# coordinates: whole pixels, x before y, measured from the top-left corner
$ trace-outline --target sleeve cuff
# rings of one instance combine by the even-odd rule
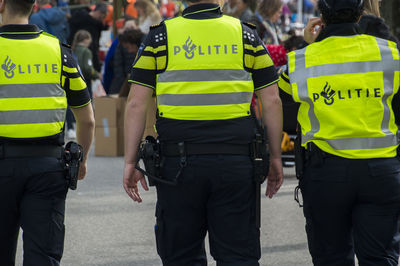
[[[155,87],[151,85],[143,83],[133,80],[128,80],[129,84],[130,83],[141,85],[152,89],[153,90],[155,90]]]
[[[256,88],[253,90],[257,91],[265,88],[278,82],[279,82],[279,78],[275,80],[274,81],[269,83]]]

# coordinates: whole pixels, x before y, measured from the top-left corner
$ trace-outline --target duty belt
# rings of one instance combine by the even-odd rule
[[[60,159],[63,157],[64,151],[64,147],[60,146],[48,144],[26,144],[4,143],[0,143],[0,159],[9,158],[37,157],[52,157]]]
[[[181,146],[180,143],[161,143],[161,154],[165,156],[182,156],[182,148],[184,154],[188,156],[191,155],[216,155],[220,154],[231,155],[242,155],[251,156],[251,144],[238,144],[216,143],[203,143],[205,144],[197,143],[185,143]]]

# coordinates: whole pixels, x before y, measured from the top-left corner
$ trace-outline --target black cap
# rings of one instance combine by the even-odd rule
[[[345,9],[360,10],[363,6],[363,0],[320,0],[321,3],[329,10],[333,12]]]
[[[36,0],[22,0],[30,4],[34,4]]]

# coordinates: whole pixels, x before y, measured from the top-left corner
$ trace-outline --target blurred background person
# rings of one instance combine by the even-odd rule
[[[37,4],[38,10],[36,13],[32,14],[28,23],[37,25],[40,29],[55,36],[63,43],[67,43],[67,39],[69,35],[69,27],[67,19],[69,15],[67,8],[63,9],[57,7],[53,7],[50,3],[50,0],[37,0]]]
[[[80,30],[74,34],[74,38],[72,44],[72,50],[76,57],[82,73],[87,85],[90,94],[92,99],[91,80],[100,79],[101,77],[100,73],[93,68],[93,56],[91,50],[88,48],[92,42],[92,38],[89,32],[85,30]]]
[[[176,10],[176,5],[174,1],[172,0],[163,0],[161,1],[160,12],[161,14],[163,19],[171,18],[175,16]]]
[[[114,77],[114,57],[116,53],[117,49],[121,48],[119,44],[119,37],[117,36],[112,42],[106,54],[104,62],[104,67],[102,83],[105,91],[108,94],[110,94],[111,85],[112,85]],[[121,34],[126,30],[133,29],[139,29],[135,21],[133,20],[125,20],[124,23],[123,27],[118,29],[118,33]]]
[[[312,0],[303,0],[303,23],[306,24],[311,17],[315,16],[316,6],[316,1]]]
[[[380,16],[380,4],[381,0],[364,0],[364,12],[359,22],[359,24],[364,34],[370,35],[384,39],[393,41],[393,42],[397,43],[397,47],[400,51],[400,46],[399,41],[391,32],[389,27],[385,24],[384,20]],[[400,94],[398,93],[394,95],[392,103],[392,110],[400,110]],[[397,125],[400,125],[400,116],[397,111],[395,114],[395,121]]]
[[[277,24],[281,17],[283,4],[282,0],[262,0],[259,4],[258,11],[256,14],[258,31],[259,35],[266,44],[277,44],[275,45],[281,44],[282,34]]]
[[[88,48],[92,40],[90,33],[85,30],[79,30],[75,35],[72,44],[72,50],[75,57],[80,67],[83,76],[87,85],[88,90],[91,98],[92,98],[92,94],[91,81],[93,79],[99,78],[100,74],[93,68],[92,59],[92,52]],[[68,107],[66,117],[66,128],[67,126],[66,134],[67,139],[76,139],[76,133],[75,120],[72,111]]]
[[[89,8],[90,4],[90,0],[71,0],[70,3],[71,4],[79,5],[80,7],[73,8],[71,11],[71,16],[74,16],[75,13],[78,13],[82,11],[83,10],[87,12],[88,13],[92,10]]]
[[[224,13],[226,14],[237,18],[244,22],[248,22],[253,24],[255,25],[257,24],[257,20],[254,13],[256,6],[256,1],[254,0],[228,0],[224,6]]]
[[[108,10],[106,3],[96,3],[94,10],[88,11],[88,9],[84,8],[77,11],[73,13],[69,21],[70,25],[70,30],[69,43],[71,45],[76,32],[83,29],[89,32],[92,38],[91,46],[90,44],[89,48],[92,52],[93,60],[93,65],[96,71],[101,72],[101,64],[99,58],[99,42],[102,31],[107,29],[109,27],[102,22],[106,17]]]
[[[109,92],[111,94],[118,94],[120,91],[124,83],[127,79],[131,71],[134,60],[143,38],[145,35],[140,30],[136,29],[128,29],[118,36],[119,44],[115,52],[113,60],[113,70],[114,74],[113,78]]]
[[[381,0],[364,0],[364,12],[359,22],[359,24],[364,33],[370,35],[381,38],[393,41],[399,45],[399,41],[391,32],[389,28],[384,21],[380,16],[380,4]]]
[[[138,15],[138,26],[141,31],[145,34],[149,33],[150,27],[150,26],[155,25],[161,22],[162,20],[159,10],[156,7],[150,0],[137,0],[135,3],[135,8],[137,9]]]

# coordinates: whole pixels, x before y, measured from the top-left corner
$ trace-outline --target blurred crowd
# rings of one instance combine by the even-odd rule
[[[124,0],[120,11],[121,17],[115,23],[118,30],[117,36],[110,36],[110,41],[101,49],[100,37],[105,33],[112,35],[113,15],[113,4],[107,1],[91,4],[89,0],[77,0],[69,2],[62,0],[37,0],[34,11],[30,19],[30,23],[35,24],[43,30],[59,38],[61,42],[71,45],[90,89],[92,81],[100,79],[107,94],[115,94],[120,92],[123,87],[136,54],[142,40],[149,31],[150,26],[161,22],[162,20],[180,15],[186,6],[185,1],[175,0]],[[268,47],[277,66],[286,64],[286,53],[294,49],[302,42],[301,31],[303,24],[299,22],[297,9],[298,5],[297,0],[226,0],[223,9],[224,13],[238,18],[243,21],[254,24],[257,28],[259,35]],[[302,0],[302,22],[306,22],[315,12],[316,0]]]
[[[187,5],[183,0],[123,0],[121,9],[116,13],[121,14],[115,22],[116,34],[113,34],[113,18],[114,12],[112,3],[108,1],[102,1],[92,4],[90,0],[42,0],[36,0],[36,5],[30,19],[30,24],[35,24],[44,31],[56,36],[62,42],[70,45],[91,93],[99,94],[100,86],[100,93],[126,95],[129,89],[127,81],[133,61],[144,37],[149,31],[150,26],[160,23],[164,19],[179,16]],[[226,0],[223,9],[224,13],[238,18],[243,21],[253,24],[257,27],[259,35],[265,43],[270,52],[276,66],[286,65],[286,56],[287,52],[297,48],[302,42],[301,32],[304,22],[315,13],[316,0],[302,0],[301,24],[299,23],[298,0]],[[67,136],[71,138],[75,136],[74,125],[72,113],[68,111],[67,120]],[[107,42],[100,41],[105,35]]]

